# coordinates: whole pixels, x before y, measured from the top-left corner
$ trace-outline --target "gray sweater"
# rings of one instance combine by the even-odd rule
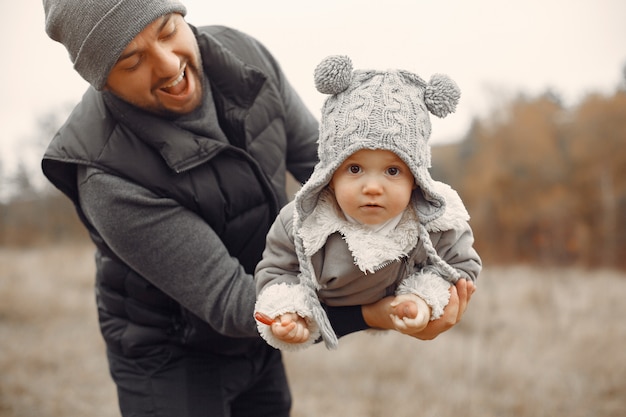
[[[123,261],[141,275],[149,277],[152,283],[195,314],[206,319],[211,326],[222,334],[234,336],[256,336],[256,331],[253,316],[255,297],[253,277],[246,273],[238,261],[230,256],[222,242],[210,227],[198,216],[171,199],[159,197],[148,190],[131,182],[96,169],[78,166],[78,182],[81,205],[87,218],[99,231],[111,249],[123,257]],[[186,274],[181,274],[178,259],[186,259]],[[238,300],[228,299],[227,294],[237,294]],[[156,252],[164,256],[153,256]]]

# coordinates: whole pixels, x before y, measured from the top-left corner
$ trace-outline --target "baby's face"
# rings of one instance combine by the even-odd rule
[[[373,225],[382,223],[401,213],[407,206],[410,200],[412,191],[416,187],[414,177],[407,165],[393,152],[385,150],[373,150],[365,149],[356,152],[347,158],[335,172],[329,185],[334,192],[337,201],[342,210],[351,217],[364,224]]]

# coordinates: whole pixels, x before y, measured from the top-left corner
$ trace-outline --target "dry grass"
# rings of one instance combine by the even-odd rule
[[[0,264],[2,268],[0,283],[0,417],[24,417],[119,416],[116,404],[115,389],[108,374],[103,345],[98,329],[93,289],[93,249],[82,247],[64,247],[42,250],[0,250]]]
[[[479,289],[462,324],[433,341],[422,342],[392,333],[376,334],[361,333],[343,338],[337,351],[328,352],[321,345],[302,352],[285,355],[294,395],[293,417],[321,416],[375,416],[554,417],[621,417],[626,407],[626,322],[626,276],[609,271],[545,270],[521,268],[487,269],[481,277]],[[114,387],[109,377],[98,329],[93,298],[93,249],[80,246],[23,251],[0,250],[0,417],[118,416]]]

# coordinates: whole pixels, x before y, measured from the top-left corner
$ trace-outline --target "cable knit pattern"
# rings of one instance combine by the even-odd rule
[[[352,64],[349,58],[344,56],[331,56],[324,59],[315,70],[315,83],[319,91],[329,95],[322,108],[318,153],[319,162],[312,175],[299,194],[298,205],[302,216],[307,217],[315,206],[317,194],[326,186],[337,167],[351,154],[362,149],[385,149],[396,153],[412,171],[425,198],[414,200],[421,222],[429,222],[440,216],[445,209],[445,199],[435,191],[428,169],[431,164],[431,152],[428,143],[431,132],[429,112],[434,110],[435,115],[441,116],[455,110],[461,92],[454,82],[444,75],[435,75],[429,84],[416,74],[402,70],[379,71],[375,70],[354,70],[349,74]]]

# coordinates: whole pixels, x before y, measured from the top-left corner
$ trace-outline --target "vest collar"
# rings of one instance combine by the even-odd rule
[[[229,145],[219,141],[194,134],[183,129],[171,122],[155,116],[121,100],[109,92],[103,91],[103,98],[109,109],[119,121],[131,129],[134,133],[160,153],[167,165],[176,172],[183,172],[205,162]],[[205,74],[211,84],[212,92],[215,102],[219,101],[229,109],[229,114],[236,115],[234,120],[223,122],[233,124],[243,124],[248,110],[254,102],[266,80],[266,76],[259,70],[243,62],[223,46],[217,39],[206,33],[199,33],[196,28],[192,27],[197,39],[202,57]],[[227,125],[224,130],[235,132],[245,130]],[[240,142],[246,138],[239,138]]]
[[[203,60],[204,70],[213,88],[213,94],[223,97],[234,105],[243,109],[249,109],[254,102],[267,78],[262,71],[244,62],[223,45],[220,41],[210,34],[205,32],[199,32],[195,27],[191,26],[196,36]]]

